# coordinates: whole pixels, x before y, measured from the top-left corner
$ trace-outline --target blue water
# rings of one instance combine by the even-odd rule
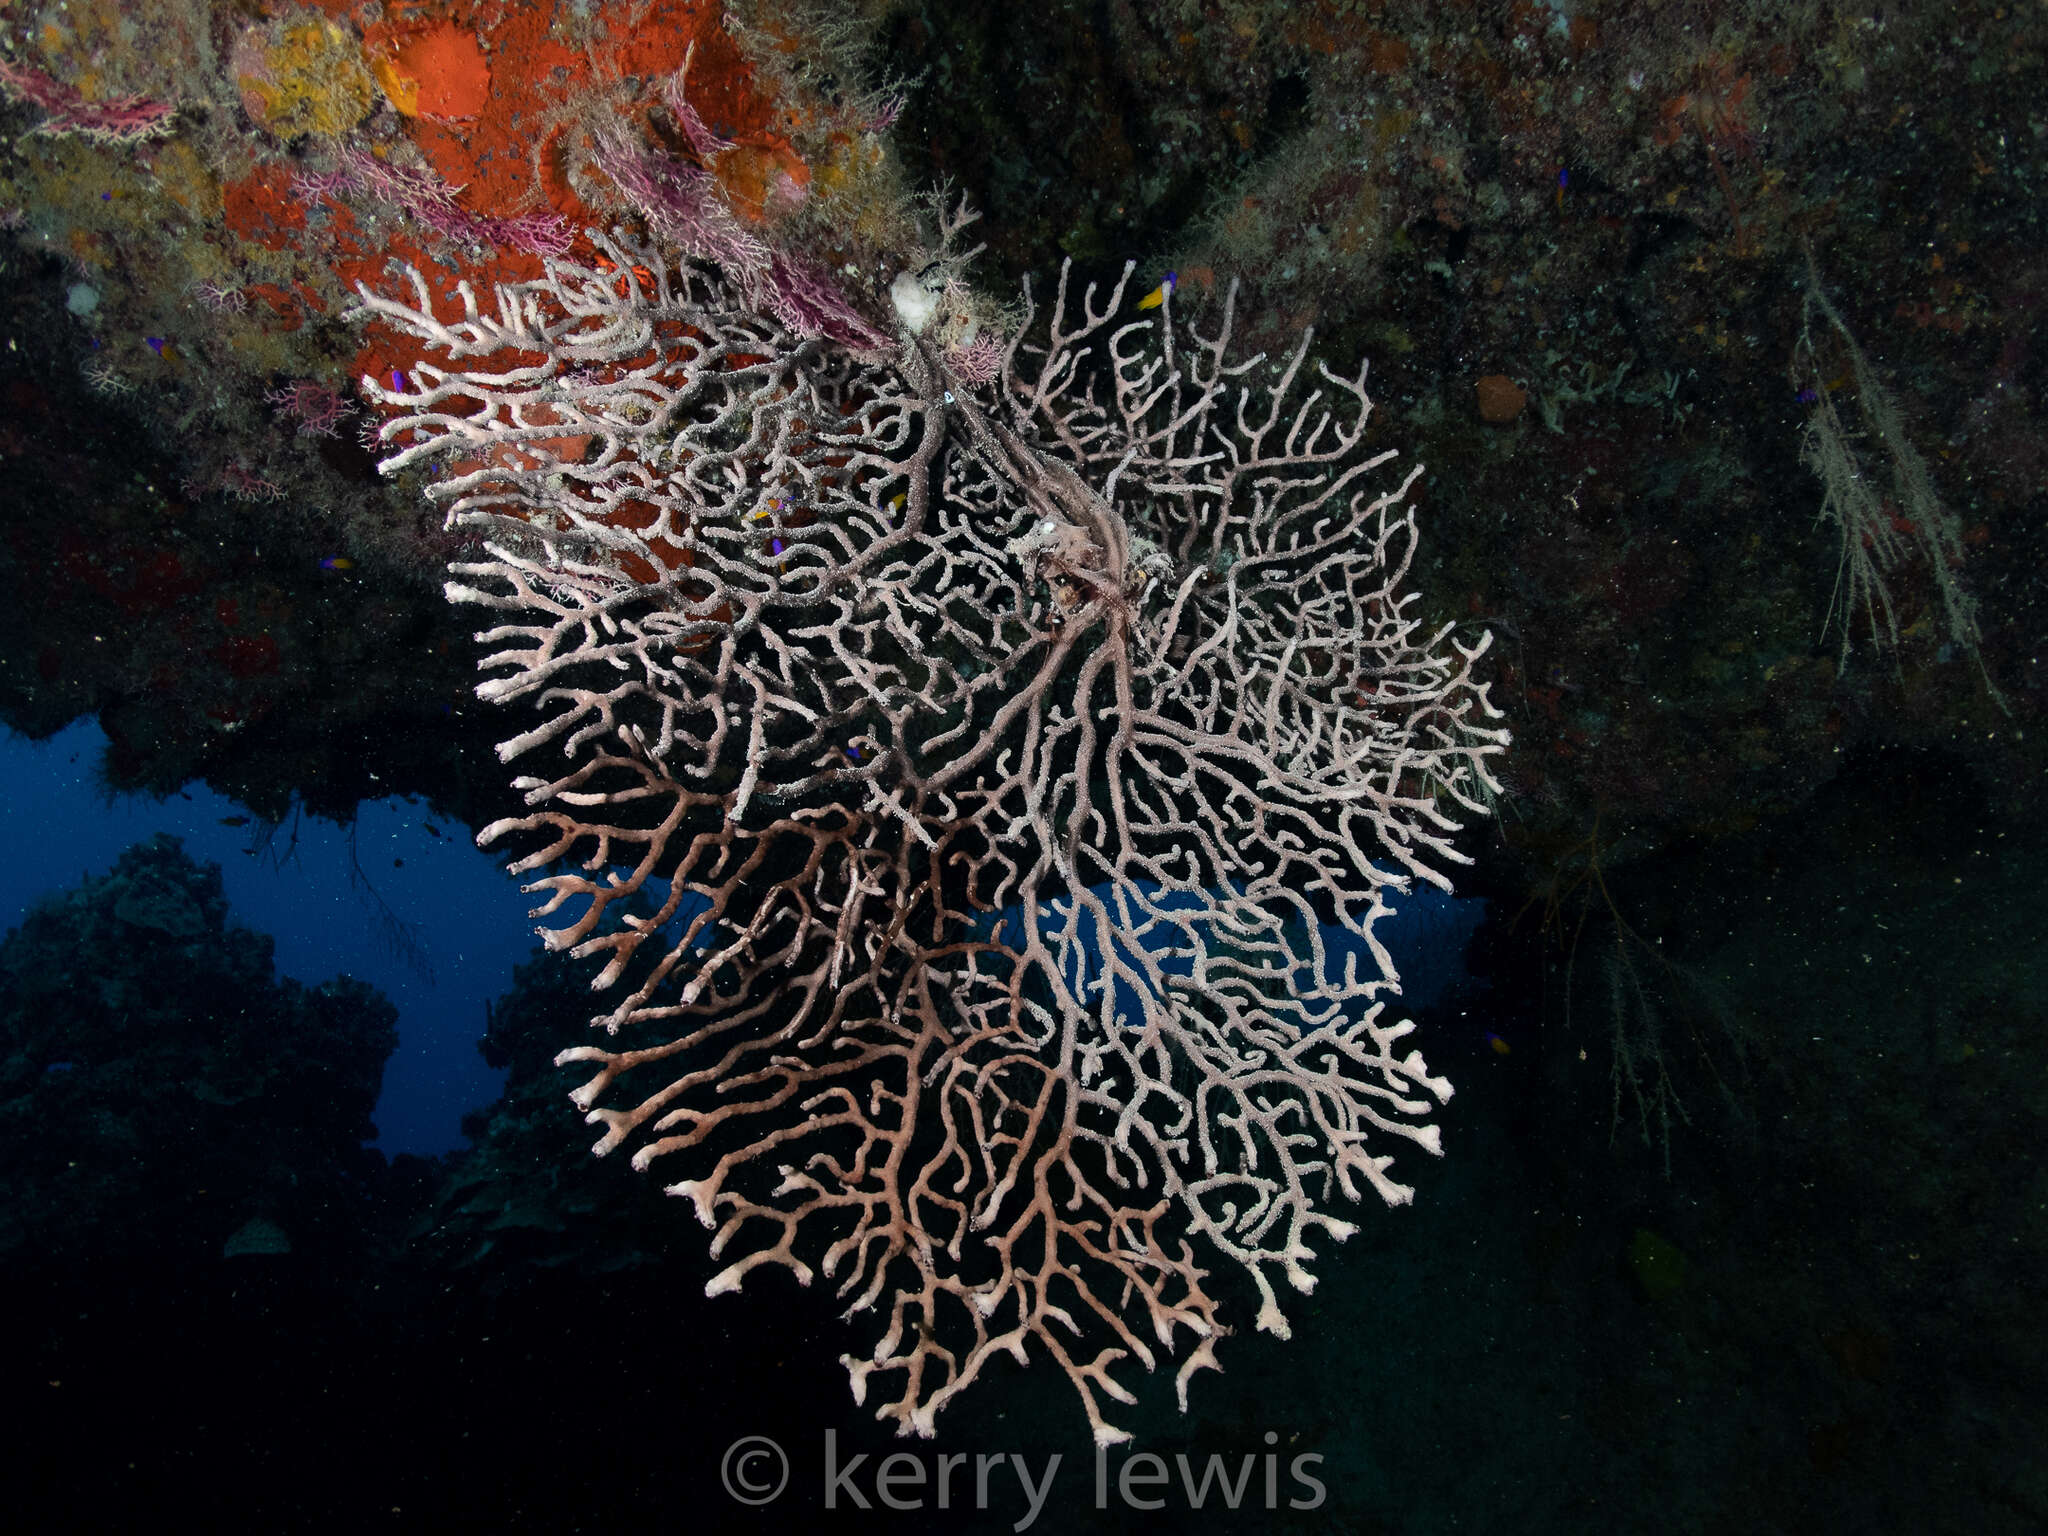
[[[513,967],[535,952],[529,899],[457,822],[435,820],[419,803],[394,797],[360,806],[353,860],[376,893],[368,896],[351,866],[348,828],[308,816],[298,817],[292,857],[277,861],[291,828],[277,834],[268,850],[254,845],[259,824],[224,825],[248,810],[197,783],[162,801],[143,796],[107,796],[95,773],[107,743],[96,722],[85,720],[42,743],[0,732],[0,832],[15,855],[0,868],[0,930],[14,927],[36,901],[108,872],[126,847],[163,831],[177,836],[194,859],[221,865],[233,921],[274,937],[277,972],[312,986],[345,972],[377,987],[397,1006],[400,1045],[386,1067],[374,1145],[387,1153],[435,1154],[462,1146],[461,1117],[498,1097],[503,1079],[476,1054],[487,1003],[509,989]],[[1428,1008],[1464,976],[1463,955],[1485,905],[1419,885],[1378,928],[1403,980],[1396,1011]],[[1360,975],[1372,975],[1372,957],[1339,930],[1325,929],[1338,968],[1343,948],[1357,950]],[[411,946],[391,942],[393,919],[409,937]]]
[[[1393,960],[1400,987],[1384,993],[1390,1018],[1436,1007],[1455,987],[1469,980],[1463,961],[1471,940],[1486,912],[1485,900],[1455,896],[1414,880],[1408,892],[1388,894],[1392,914],[1380,920],[1374,932]],[[1361,939],[1340,926],[1321,924],[1327,978],[1334,980],[1350,975],[1367,982],[1379,974],[1378,962]],[[1147,952],[1155,955],[1187,946],[1190,934],[1172,921],[1159,921],[1145,935],[1115,934],[1112,943],[1123,965],[1133,972],[1145,969]],[[1085,997],[1094,995],[1101,981],[1100,948],[1093,911],[1083,909],[1078,926],[1079,945],[1069,960],[1068,987]],[[1016,938],[1021,930],[1021,909],[1007,907],[980,922],[984,934],[1001,925],[1006,936]],[[1193,893],[1175,892],[1158,901],[1159,910],[1168,914],[1194,914],[1201,903]],[[1143,1016],[1139,998],[1128,981],[1117,981],[1117,1012],[1133,1021]],[[1190,959],[1175,954],[1157,962],[1162,975],[1184,977],[1193,973]],[[1039,918],[1041,932],[1049,937],[1064,928],[1066,918],[1045,911]],[[1109,885],[1094,886],[1094,895],[1116,909]],[[1211,925],[1190,917],[1190,926],[1207,935]]]
[[[346,827],[300,816],[291,858],[277,861],[292,828],[281,830],[268,851],[251,847],[260,825],[226,826],[223,819],[248,816],[247,809],[197,783],[162,801],[143,796],[107,797],[95,774],[107,743],[96,722],[86,719],[42,743],[0,732],[0,833],[11,856],[0,864],[0,929],[12,929],[36,901],[111,870],[124,848],[162,831],[177,835],[193,858],[221,865],[233,921],[274,937],[277,971],[312,986],[345,972],[380,989],[398,1009],[399,1047],[386,1066],[374,1145],[387,1153],[434,1154],[462,1146],[461,1115],[498,1097],[503,1079],[476,1054],[487,1003],[510,987],[512,968],[535,948],[527,898],[458,823],[435,819],[417,803],[396,798],[362,804],[355,832],[355,861],[377,895],[372,899],[353,878]],[[390,941],[391,918],[415,941],[411,953]]]

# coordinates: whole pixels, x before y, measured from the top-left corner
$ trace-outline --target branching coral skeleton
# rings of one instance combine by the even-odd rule
[[[767,315],[715,267],[612,236],[591,265],[561,260],[485,305],[465,287],[446,319],[417,273],[407,297],[362,292],[359,315],[397,328],[423,349],[400,389],[362,383],[386,412],[387,473],[442,466],[430,492],[487,552],[451,568],[450,598],[485,611],[482,696],[530,717],[500,749],[530,810],[484,829],[482,842],[514,844],[549,947],[605,958],[599,1040],[561,1053],[593,1074],[573,1095],[612,1150],[667,1168],[712,1235],[716,1295],[765,1265],[825,1278],[878,1335],[847,1364],[856,1398],[918,1435],[999,1356],[1049,1356],[1074,1385],[1098,1443],[1120,1441],[1105,1404],[1134,1401],[1119,1366],[1174,1363],[1181,1400],[1225,1329],[1206,1266],[1236,1265],[1259,1294],[1258,1327],[1286,1337],[1280,1290],[1311,1291],[1319,1241],[1355,1230],[1340,1206],[1411,1200],[1388,1148],[1441,1149],[1430,1112],[1451,1093],[1384,1009],[1399,982],[1373,926],[1413,879],[1444,886],[1461,817],[1482,814],[1507,737],[1475,671],[1488,644],[1426,631],[1403,584],[1418,536],[1404,478],[1368,447],[1366,383],[1309,366],[1310,337],[1284,359],[1231,359],[1234,291],[1207,335],[1163,308],[1134,321],[1125,286],[1026,297],[1024,323],[969,374],[942,343],[949,294],[899,278],[894,343],[861,351]]]
[[[1974,664],[1992,700],[2004,704],[1984,665],[1975,603],[1957,575],[1965,557],[1961,522],[1941,503],[1925,460],[1913,446],[1900,409],[1826,293],[1810,253],[1802,330],[1794,356],[1793,377],[1815,406],[1802,437],[1801,460],[1823,483],[1824,495],[1817,521],[1832,522],[1841,541],[1838,574],[1824,626],[1839,619],[1842,665],[1848,661],[1858,610],[1867,620],[1872,648],[1897,650],[1900,635],[1889,581],[1917,551],[1939,594],[1949,644]],[[1853,426],[1836,404],[1839,381],[1829,382],[1819,361],[1816,321],[1846,356],[1857,416]],[[1888,496],[1859,444],[1873,441],[1881,447],[1890,467]]]

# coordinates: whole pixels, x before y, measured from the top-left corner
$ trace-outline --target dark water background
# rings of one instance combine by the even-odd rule
[[[374,526],[387,491],[353,443],[296,444],[261,403],[262,368],[212,428],[173,427],[175,401],[80,382],[125,339],[79,313],[78,284],[153,293],[147,264],[46,234],[57,172],[92,212],[103,172],[8,123],[0,461],[0,926],[0,1522],[5,1530],[470,1531],[870,1529],[1437,1532],[2024,1532],[2048,1529],[2048,846],[2042,792],[2048,396],[2047,39],[2037,8],[1053,4],[852,7],[909,87],[896,150],[920,184],[952,176],[985,208],[990,287],[1060,263],[1242,273],[1250,324],[1372,358],[1388,439],[1427,462],[1419,584],[1442,619],[1495,631],[1495,694],[1516,734],[1500,818],[1468,831],[1460,902],[1405,914],[1402,968],[1430,1067],[1454,1081],[1441,1160],[1405,1159],[1417,1196],[1324,1254],[1286,1342],[1240,1329],[1178,1413],[1167,1377],[1145,1378],[1100,1469],[1062,1378],[1004,1364],[924,1441],[896,1441],[850,1400],[839,1356],[865,1337],[779,1273],[710,1301],[705,1233],[650,1180],[593,1159],[551,1056],[586,1026],[587,969],[532,953],[523,896],[470,839],[510,798],[491,747],[506,725],[473,702],[469,621],[442,610],[432,529]],[[1845,652],[1830,598],[1841,555],[1800,447],[1821,393],[1861,398],[1846,343],[1823,325],[1817,388],[1799,358],[1828,291],[1962,534],[1954,562],[1895,570],[1899,638]],[[304,460],[287,507],[169,491],[214,430]],[[733,1496],[733,1448],[758,1435],[789,1470],[781,1498],[756,1509]],[[1975,651],[1943,627],[1949,577],[1978,605]],[[354,343],[323,321],[295,340],[339,369]],[[242,649],[260,593],[284,667]],[[1194,1494],[1212,1460],[1243,1492]],[[10,59],[31,48],[27,13],[6,22]],[[1219,1275],[1226,1313],[1254,1307]]]

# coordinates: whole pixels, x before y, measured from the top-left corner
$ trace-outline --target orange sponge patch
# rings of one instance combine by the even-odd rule
[[[375,72],[393,106],[404,115],[447,120],[470,120],[482,115],[490,99],[490,66],[473,32],[450,23],[443,23],[409,37],[392,58],[380,62]]]

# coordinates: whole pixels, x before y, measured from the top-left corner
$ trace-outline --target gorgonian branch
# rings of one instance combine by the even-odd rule
[[[1404,584],[1418,535],[1404,479],[1382,481],[1364,380],[1309,368],[1309,336],[1284,360],[1232,359],[1233,289],[1209,334],[1179,325],[1171,300],[1133,320],[1126,283],[1055,296],[997,347],[956,315],[958,274],[898,278],[895,352],[856,351],[777,319],[719,269],[612,236],[593,265],[551,261],[545,278],[499,290],[494,318],[463,288],[447,321],[417,274],[408,300],[364,292],[358,313],[414,338],[423,358],[393,385],[363,381],[387,414],[385,470],[438,469],[429,491],[485,550],[451,567],[450,598],[485,609],[482,697],[532,712],[501,750],[530,809],[483,829],[481,842],[517,844],[549,945],[607,959],[597,987],[622,989],[594,1042],[561,1053],[593,1073],[572,1097],[637,1166],[672,1162],[720,1260],[714,1294],[766,1264],[833,1281],[850,1314],[880,1318],[873,1347],[847,1362],[857,1399],[887,1381],[879,1413],[917,1434],[998,1355],[1049,1354],[1075,1386],[1098,1442],[1119,1440],[1102,1403],[1132,1401],[1114,1367],[1177,1358],[1181,1399],[1223,1328],[1202,1263],[1236,1264],[1260,1293],[1259,1327],[1287,1335],[1277,1284],[1307,1293],[1319,1234],[1342,1239],[1365,1189],[1402,1204],[1390,1143],[1441,1150],[1430,1112],[1451,1093],[1383,1012],[1399,981],[1374,926],[1414,878],[1448,887],[1458,821],[1489,806],[1507,736],[1476,672],[1488,645],[1425,630]]]

